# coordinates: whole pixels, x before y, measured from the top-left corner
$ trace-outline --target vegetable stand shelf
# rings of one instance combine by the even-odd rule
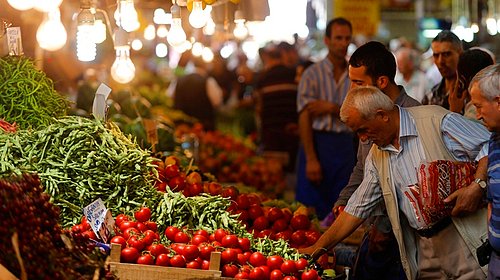
[[[181,280],[210,280],[214,279],[221,280],[220,261],[220,252],[212,252],[210,260],[210,269],[208,270],[166,267],[151,265],[144,265],[124,263],[120,263],[120,255],[121,249],[120,245],[112,244],[112,247],[109,262],[111,272],[115,274],[120,280],[158,280],[162,279]]]

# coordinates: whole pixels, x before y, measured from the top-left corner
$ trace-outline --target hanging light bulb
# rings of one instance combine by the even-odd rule
[[[211,16],[209,17],[208,17],[206,25],[203,28],[203,34],[210,36],[214,34],[215,32],[216,27],[215,23],[212,18]]]
[[[207,22],[207,17],[202,7],[202,1],[200,0],[194,0],[193,2],[193,6],[191,12],[189,16],[189,22],[193,28],[202,28]]]
[[[7,0],[7,1],[14,9],[21,10],[21,11],[28,10],[34,7],[35,3],[35,0]]]
[[[166,26],[164,25],[160,25],[156,31],[156,36],[160,38],[166,38],[168,36],[168,32],[169,32]]]
[[[94,24],[94,30],[93,34],[94,38],[94,42],[97,44],[99,44],[105,41],[107,36],[106,27],[102,19],[97,19],[96,17]]]
[[[172,23],[169,31],[167,36],[167,40],[170,45],[174,47],[178,46],[182,44],[183,44],[186,39],[186,35],[183,29],[182,28],[182,22],[180,16],[180,9],[178,5],[174,4],[171,8],[172,19]]]
[[[139,39],[134,39],[131,43],[131,48],[136,51],[138,51],[142,49],[143,48],[143,44],[141,40]]]
[[[153,24],[149,24],[144,30],[144,39],[150,41],[154,39],[156,35],[155,26]]]
[[[497,25],[496,19],[491,17],[486,19],[486,25],[488,34],[492,35],[493,36],[497,34],[498,30]]]
[[[214,57],[214,53],[212,51],[209,47],[205,47],[202,52],[202,54],[201,56],[204,62],[208,63],[212,61],[213,61]]]
[[[95,59],[97,51],[96,48],[96,44],[94,41],[94,34],[93,36],[95,18],[91,11],[89,6],[83,6],[80,12],[77,17],[78,21],[76,40],[77,56],[80,61],[86,61],[84,62],[92,61]]]
[[[130,32],[137,30],[140,26],[138,19],[138,15],[134,5],[134,0],[120,0],[118,4],[118,8],[115,12],[114,17],[117,25],[122,27],[125,31]]]
[[[111,68],[111,76],[115,81],[119,83],[124,84],[128,83],[134,79],[135,75],[135,67],[133,63],[130,58],[130,47],[127,41],[128,41],[127,34],[124,29],[121,28],[116,31],[115,36],[115,44],[116,58]]]
[[[62,2],[62,0],[36,0],[34,4],[34,8],[39,11],[43,12],[47,12],[52,11],[57,8],[59,7]]]
[[[242,12],[240,10],[236,10],[234,18],[234,21],[236,25],[233,31],[234,36],[238,39],[241,40],[242,40],[246,38],[248,34],[248,30],[245,25],[245,19]]]
[[[162,58],[166,57],[168,54],[168,46],[164,43],[158,43],[155,48],[155,52],[157,57]]]
[[[44,21],[40,25],[37,30],[36,36],[39,46],[43,49],[50,51],[55,51],[61,49],[65,44],[67,40],[67,33],[61,21],[59,8],[57,8],[52,11],[46,14]]]
[[[203,52],[204,46],[203,44],[199,42],[195,42],[192,46],[191,51],[192,55],[196,57],[197,57],[201,56]]]

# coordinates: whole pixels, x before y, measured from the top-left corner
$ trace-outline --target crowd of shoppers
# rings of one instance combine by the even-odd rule
[[[330,250],[363,224],[367,230],[352,262],[354,279],[500,279],[500,201],[499,178],[500,144],[500,68],[491,52],[478,48],[463,49],[461,40],[451,31],[443,30],[431,42],[432,58],[442,80],[436,84],[420,66],[421,52],[409,44],[390,50],[381,42],[371,41],[360,46],[348,57],[348,47],[352,42],[352,25],[346,19],[336,18],[328,22],[323,40],[328,51],[327,57],[315,63],[300,57],[296,45],[283,42],[262,47],[259,51],[261,67],[257,72],[249,67],[243,56],[234,72],[235,83],[228,82],[227,65],[219,62],[216,71],[197,71],[197,75],[178,79],[175,95],[195,94],[194,86],[199,84],[198,98],[205,100],[215,114],[218,106],[234,96],[237,110],[243,108],[254,116],[254,125],[244,131],[248,135],[255,128],[261,152],[280,152],[286,154],[287,171],[297,175],[294,190],[298,201],[314,209],[319,219],[333,221],[317,243],[300,251],[315,256]],[[409,194],[421,192],[417,171],[423,162],[433,162],[438,160],[475,163],[477,167],[469,184],[448,195],[442,202],[451,206],[451,211],[432,223],[420,218],[418,206]],[[476,251],[479,247],[488,248],[489,266],[481,262]],[[210,93],[207,84],[211,75],[220,83],[218,94]],[[488,202],[487,209],[483,203],[486,198]]]

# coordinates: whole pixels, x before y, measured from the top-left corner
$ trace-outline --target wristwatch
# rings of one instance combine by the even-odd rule
[[[473,181],[476,183],[484,190],[486,189],[487,185],[486,181],[482,180],[481,178],[477,178]]]

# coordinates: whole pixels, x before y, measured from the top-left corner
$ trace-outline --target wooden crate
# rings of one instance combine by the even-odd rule
[[[166,279],[173,280],[221,280],[220,261],[220,252],[212,252],[210,260],[210,266],[209,270],[193,269],[166,267],[151,265],[144,265],[124,263],[120,263],[120,257],[121,247],[117,244],[111,244],[112,247],[109,262],[110,270],[121,280],[162,280]]]

